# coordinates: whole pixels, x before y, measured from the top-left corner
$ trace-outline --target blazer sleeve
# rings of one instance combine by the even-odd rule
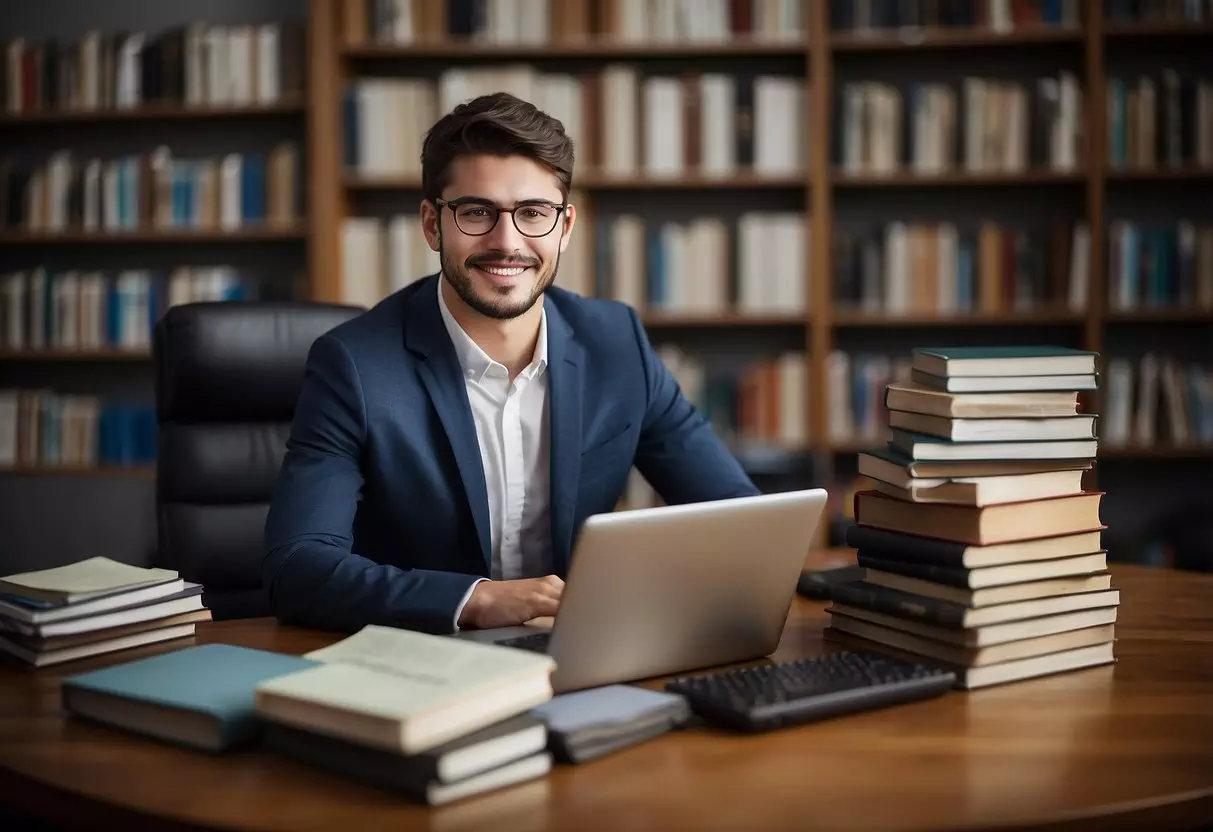
[[[262,578],[273,612],[282,622],[331,630],[352,631],[373,623],[443,633],[453,632],[458,612],[478,577],[459,573],[413,569],[381,564],[352,552],[353,524],[364,481],[359,462],[367,439],[366,411],[356,367],[345,345],[330,333],[313,343],[306,364],[305,377],[266,521]]]
[[[639,345],[646,384],[647,401],[635,459],[635,466],[667,504],[699,502],[760,494],[759,490],[744,471],[737,459],[716,435],[704,417],[683,394],[674,378],[653,348],[635,311],[629,309],[633,330]]]

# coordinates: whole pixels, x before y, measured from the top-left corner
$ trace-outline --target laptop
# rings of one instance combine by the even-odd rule
[[[520,626],[458,632],[455,637],[543,651],[555,659],[552,687],[561,692],[635,680],[763,657],[776,650],[814,534],[826,507],[826,490],[812,489],[698,503],[615,512],[588,517],[578,537],[559,608],[552,627]]]

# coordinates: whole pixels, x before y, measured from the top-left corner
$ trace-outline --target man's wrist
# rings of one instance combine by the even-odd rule
[[[455,611],[454,630],[457,632],[475,620],[480,606],[479,600],[475,598],[477,585],[489,579],[479,578],[471,584]]]

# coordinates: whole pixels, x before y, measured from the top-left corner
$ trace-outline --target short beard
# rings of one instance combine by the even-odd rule
[[[483,316],[497,320],[509,320],[520,316],[532,308],[539,299],[554,282],[559,264],[559,251],[554,262],[546,270],[540,261],[539,277],[530,295],[522,301],[513,305],[487,300],[477,295],[469,272],[471,265],[458,266],[448,259],[440,232],[439,237],[440,266],[443,274],[465,304]],[[508,256],[501,259],[509,260]]]

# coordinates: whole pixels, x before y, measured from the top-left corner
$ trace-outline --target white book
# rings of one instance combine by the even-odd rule
[[[535,707],[552,698],[550,675],[555,662],[545,654],[373,624],[328,647],[308,653],[305,657],[324,664],[264,681],[256,686],[255,709],[261,718],[337,737],[367,746],[410,754],[419,753]]]
[[[701,176],[712,178],[726,178],[734,174],[737,160],[736,143],[736,82],[733,76],[719,73],[705,73],[700,78],[700,125],[699,134],[701,145],[700,168]]]
[[[639,152],[637,134],[638,101],[639,97],[637,70],[629,65],[610,64],[602,70],[602,95],[604,111],[601,115],[605,130],[603,172],[608,175],[619,176],[631,176],[637,172]]]
[[[644,112],[642,122],[644,133],[644,147],[643,151],[644,171],[647,176],[660,179],[676,177],[684,172],[685,126],[683,122],[682,81],[677,78],[656,76],[646,79],[643,86]]]
[[[612,262],[613,270],[612,279],[613,299],[639,309],[645,307],[645,281],[644,222],[638,215],[619,215],[613,222],[611,229],[613,258]]]
[[[230,96],[230,60],[228,52],[228,29],[222,26],[209,26],[205,32],[205,39],[203,48],[206,73],[206,98],[204,103],[211,106],[223,106],[231,103]]]
[[[225,230],[232,230],[240,228],[243,222],[242,191],[242,177],[243,155],[238,153],[229,153],[221,159],[219,177],[219,211],[220,227]]]
[[[279,56],[280,40],[280,25],[271,23],[256,27],[256,66],[255,99],[258,104],[272,104],[280,98]]]

